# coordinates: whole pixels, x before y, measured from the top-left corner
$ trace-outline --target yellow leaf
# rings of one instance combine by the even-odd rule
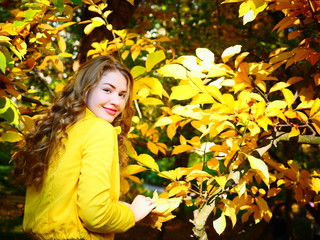
[[[253,6],[253,2],[251,1],[242,1],[244,2],[240,4],[239,11],[239,16],[238,16],[239,18],[244,16],[246,13],[250,11]]]
[[[190,104],[192,105],[203,104],[207,104],[214,103],[215,101],[211,95],[206,93],[201,93],[195,96]]]
[[[220,217],[217,219],[213,221],[213,226],[216,232],[220,235],[222,234],[226,227],[226,218],[224,214],[222,213]]]
[[[318,178],[311,178],[311,186],[310,184],[311,189],[317,193],[319,193],[320,189],[320,179]]]
[[[292,118],[297,118],[297,113],[295,111],[289,110],[285,112],[284,115],[289,118],[294,119]]]
[[[241,51],[242,46],[240,45],[236,45],[231,47],[230,47],[224,50],[221,57],[222,57],[223,62],[225,63],[232,57],[236,54],[240,53]]]
[[[257,103],[253,106],[251,107],[255,110],[254,115],[255,119],[258,119],[263,116],[265,111],[266,105],[267,104],[263,101]]]
[[[159,172],[159,167],[155,161],[150,155],[146,154],[140,154],[140,155],[135,157],[136,161],[141,165],[145,167],[150,168],[151,170]]]
[[[250,134],[251,136],[255,136],[255,135],[260,133],[261,131],[259,126],[255,123],[251,121],[250,122],[248,125],[248,130],[249,128]]]
[[[227,205],[226,206],[224,209],[224,213],[226,217],[227,215],[231,220],[233,228],[234,227],[237,221],[237,219],[236,210],[234,208]]]
[[[218,177],[214,177],[214,178],[219,185],[220,187],[224,188],[225,184],[226,184],[227,180],[226,176],[216,176]]]
[[[217,87],[213,85],[210,85],[206,87],[206,88],[210,95],[220,102],[221,103],[225,102],[224,101],[224,99],[220,91]]]
[[[174,181],[177,180],[177,174],[175,170],[170,170],[168,171],[163,171],[158,174],[160,177],[166,178]]]
[[[179,146],[175,146],[172,152],[172,155],[177,154],[181,154],[179,153],[185,152],[191,150],[195,149],[194,148],[193,146],[187,145],[177,145]]]
[[[172,77],[176,79],[187,79],[187,70],[182,66],[178,64],[169,64],[167,65],[166,65],[157,70],[159,73],[166,77]]]
[[[256,80],[255,83],[259,88],[260,89],[264,92],[266,92],[266,83],[265,82],[260,80]]]
[[[200,92],[199,91],[199,90],[189,85],[181,85],[172,88],[172,92],[170,96],[170,99],[183,100],[189,99],[193,97]]]
[[[67,53],[63,52],[65,53],[60,53],[59,52],[58,57],[63,58],[71,58],[73,55],[69,53]]]
[[[100,9],[96,6],[94,5],[90,5],[88,8],[89,11],[95,12],[101,15],[102,13]]]
[[[91,23],[87,25],[84,29],[84,33],[87,35],[89,35],[95,28],[95,26]]]
[[[169,117],[164,117],[160,118],[155,124],[155,127],[164,126],[172,123],[174,121]]]
[[[214,64],[214,65],[209,67],[209,72],[207,73],[207,77],[209,78],[213,78],[225,76],[229,74],[229,73],[233,75],[233,71],[228,65],[224,64]],[[218,81],[217,79],[215,82]],[[213,81],[212,84],[214,83]]]
[[[235,68],[238,68],[239,65],[248,54],[249,56],[249,52],[244,52],[240,54],[236,57],[235,64]]]
[[[58,35],[57,36],[58,45],[60,52],[64,53],[62,52],[65,52],[66,48],[66,43],[63,37],[62,37]]]
[[[208,173],[204,171],[200,170],[195,170],[191,171],[186,177],[186,180],[189,181],[193,180],[194,179],[200,179],[200,181],[204,179],[210,178],[213,176]]]
[[[127,166],[126,165],[125,169],[123,169],[121,173],[122,173],[123,176],[127,176],[135,174],[146,170],[146,168],[142,166],[134,164],[132,164]]]
[[[173,198],[160,198],[156,195],[154,193],[153,199],[154,199],[157,206],[156,207],[152,212],[154,214],[160,215],[164,215],[168,214],[178,207],[179,206],[182,199],[181,197]]]
[[[296,127],[292,127],[290,133],[289,132],[289,137],[294,137],[299,135],[300,133],[299,129]]]
[[[24,126],[24,130],[29,132],[33,131],[35,126],[35,122],[30,116],[26,115],[22,115],[22,119]]]
[[[319,111],[320,107],[320,99],[318,98],[316,99],[315,99],[312,105],[310,113],[310,117],[312,117],[314,115]]]
[[[98,17],[93,17],[95,18],[91,18],[92,22],[92,23],[95,27],[99,27],[106,24],[106,23],[102,18]]]
[[[269,104],[267,107],[268,110],[272,110],[273,108],[278,109],[283,109],[287,107],[287,103],[284,101],[280,100],[276,100],[270,103]]]
[[[294,102],[294,96],[292,92],[288,89],[283,89],[281,90],[285,98],[286,103],[287,103],[289,108],[291,107]]]
[[[144,98],[139,100],[139,102],[145,105],[163,105],[163,103],[160,99],[149,97],[148,98]]]
[[[268,187],[269,184],[269,175],[268,168],[265,162],[260,159],[257,158],[250,155],[248,158],[251,168],[255,169],[260,177],[265,182]]]
[[[148,72],[157,64],[166,58],[165,54],[164,54],[163,50],[160,50],[149,54],[148,56],[145,65],[146,63],[146,71]]]
[[[176,195],[180,193],[184,193],[182,194],[185,195],[188,193],[189,188],[187,186],[183,185],[182,185],[180,186],[179,186],[172,188],[169,192],[168,196],[171,197]]]
[[[229,94],[223,94],[223,104],[227,105],[231,112],[235,111],[234,110],[235,103],[233,95]]]
[[[215,58],[214,60],[214,53],[212,53],[209,49],[205,48],[197,48],[196,50],[196,54],[198,58],[204,61],[213,62],[214,62]]]
[[[133,49],[131,53],[131,56],[133,60],[134,62],[139,55],[141,50],[141,49],[137,47]]]
[[[276,83],[276,84],[272,86],[269,92],[270,93],[283,89],[289,86],[290,86],[290,84],[283,82],[280,82]]]

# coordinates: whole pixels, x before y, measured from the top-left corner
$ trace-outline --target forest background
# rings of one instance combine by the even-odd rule
[[[233,0],[217,1],[168,0],[164,1],[88,0],[60,0],[16,1],[0,0],[0,7],[0,165],[0,217],[1,239],[25,239],[21,233],[24,187],[14,185],[10,172],[14,163],[9,161],[25,133],[34,128],[34,120],[47,109],[80,64],[89,58],[104,54],[114,55],[130,68],[136,82],[134,104],[136,111],[130,136],[132,145],[128,144],[131,163],[123,173],[122,190],[127,201],[139,192],[153,196],[159,206],[148,222],[143,222],[126,234],[119,235],[117,239],[139,239],[147,234],[152,239],[187,239],[191,236],[200,239],[271,239],[276,236],[282,239],[315,239],[320,222],[319,201],[320,182],[319,157],[320,132],[319,63],[320,0]],[[159,192],[153,193],[154,186]]]

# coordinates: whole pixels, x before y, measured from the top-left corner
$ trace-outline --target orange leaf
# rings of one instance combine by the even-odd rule
[[[183,144],[185,145],[181,145],[175,146],[172,152],[172,155],[176,154],[180,154],[180,153],[188,151],[194,149],[194,147],[189,145]]]
[[[303,31],[304,30],[295,30],[297,31],[293,31],[288,34],[288,40],[292,40],[293,39],[300,35]]]

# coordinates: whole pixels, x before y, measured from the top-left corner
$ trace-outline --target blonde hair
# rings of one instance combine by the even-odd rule
[[[86,108],[87,97],[90,90],[96,86],[103,74],[107,71],[119,71],[127,80],[128,93],[124,110],[113,122],[113,126],[121,126],[121,132],[118,136],[119,154],[119,158],[122,166],[125,166],[127,160],[125,152],[126,152],[125,142],[131,126],[131,120],[134,113],[132,106],[133,84],[133,78],[128,69],[123,65],[110,56],[104,55],[92,59],[83,64],[79,69],[70,82],[66,85],[61,94],[44,116],[36,121],[36,129],[32,132],[27,134],[21,147],[13,157],[15,163],[14,172],[16,176],[16,180],[23,183],[28,186],[41,187],[49,164],[49,160],[52,155],[54,150],[63,147],[62,139],[67,137],[66,128],[75,123],[79,118],[83,116]]]

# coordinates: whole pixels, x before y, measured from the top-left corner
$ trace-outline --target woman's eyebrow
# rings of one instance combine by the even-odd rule
[[[107,85],[111,87],[112,89],[116,89],[116,88],[113,84],[106,82],[101,85]],[[127,93],[129,91],[125,90],[123,90],[119,92],[123,93]]]
[[[115,86],[109,83],[103,83],[103,85],[107,85],[114,89],[117,88]]]

